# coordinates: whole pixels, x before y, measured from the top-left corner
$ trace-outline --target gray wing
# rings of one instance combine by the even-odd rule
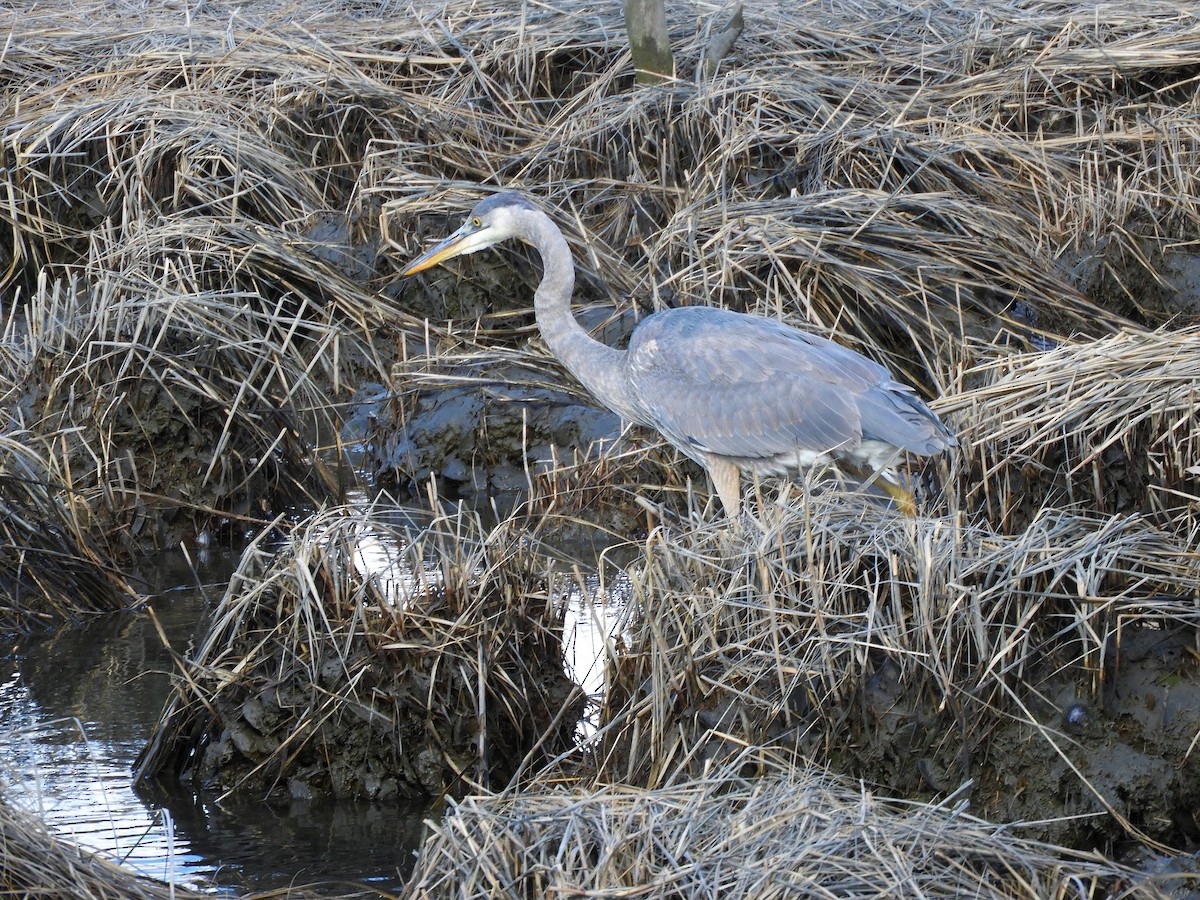
[[[838,449],[853,450],[865,440],[881,440],[908,451],[927,455],[944,449],[954,440],[912,390],[892,380],[887,370],[846,347],[767,319],[710,308],[682,308],[649,316],[635,332],[626,358],[627,374],[644,423],[660,429],[671,442],[693,456],[703,452],[748,459],[767,458],[800,450],[824,453]]]

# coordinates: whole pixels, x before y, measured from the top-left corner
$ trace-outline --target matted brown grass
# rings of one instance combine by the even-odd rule
[[[1197,484],[1194,333],[1179,328],[1174,263],[1188,263],[1200,220],[1200,118],[1193,76],[1200,61],[1200,21],[1175,3],[759,3],[713,78],[698,75],[708,37],[729,10],[701,4],[671,5],[679,81],[660,89],[634,86],[617,4],[303,4],[290,1],[238,7],[130,3],[46,4],[0,14],[8,39],[0,59],[4,330],[0,432],[54,473],[19,502],[80,511],[67,547],[96,547],[99,558],[224,521],[255,528],[292,504],[317,505],[339,488],[321,473],[319,446],[334,447],[349,389],[375,380],[398,397],[380,427],[403,428],[415,397],[468,373],[520,368],[530,383],[573,388],[533,333],[529,296],[538,271],[519,253],[475,257],[427,279],[397,283],[398,265],[492,189],[528,190],[556,216],[580,262],[579,302],[640,313],[678,304],[723,304],[814,328],[883,361],[923,388],[961,437],[964,451],[912,522],[826,482],[756,491],[757,520],[735,531],[700,514],[705,492],[673,455],[633,444],[538,475],[532,515],[661,504],[662,526],[632,556],[637,613],[614,669],[606,725],[588,750],[601,773],[667,792],[750,743],[821,754],[860,774],[881,753],[912,795],[944,796],[975,770],[975,751],[1013,722],[1034,729],[1050,759],[1071,762],[1079,811],[1104,810],[1121,834],[1151,838],[1086,770],[1057,725],[1068,695],[1101,701],[1131,629],[1173,635],[1195,650]],[[148,753],[154,771],[183,770],[186,727],[213,736],[286,675],[313,704],[242,734],[257,788],[314,776],[287,769],[321,741],[324,724],[359,716],[366,732],[401,707],[357,692],[375,670],[367,655],[397,641],[382,597],[329,542],[329,514],[294,531],[276,556],[256,544],[161,736]],[[488,784],[489,767],[449,721],[479,722],[479,605],[466,600],[440,618],[411,622],[422,674],[444,657],[462,664],[449,718],[438,722],[422,789]],[[422,545],[469,599],[483,583],[499,609],[545,601],[545,555],[516,539],[511,522],[494,530],[430,531]],[[1171,686],[1190,685],[1192,657],[1184,649]],[[904,875],[894,854],[881,859],[881,877]],[[620,807],[636,808],[641,788],[628,788]],[[1184,739],[1180,773],[1196,764]]]
[[[712,768],[698,779],[681,779],[654,791],[616,784],[581,789],[571,784],[548,784],[532,794],[472,797],[455,806],[435,829],[404,895],[411,898],[543,897],[560,895],[604,898],[791,897],[839,898],[849,896],[1023,898],[1162,898],[1168,895],[1144,875],[1100,858],[1018,839],[964,813],[961,806],[890,803],[812,769],[746,754],[732,765]]]
[[[561,623],[564,607],[528,522],[514,520],[484,533],[475,515],[439,511],[422,527],[405,523],[384,507],[330,509],[317,515],[275,549],[263,538],[246,552],[195,658],[181,661],[177,690],[136,766],[137,778],[182,778],[198,788],[249,791],[280,797],[439,797],[506,784],[520,766],[569,747],[584,699],[562,670]]]
[[[984,363],[966,374],[962,391],[944,399],[938,409],[958,424],[964,449],[964,489],[973,504],[982,504],[990,521],[1003,528],[1016,527],[1038,509],[1075,506],[1104,514],[1143,511],[1177,532],[1184,546],[1196,546],[1200,500],[1200,427],[1196,426],[1200,391],[1200,335],[1194,327],[1175,331],[1126,331],[1092,342],[1067,344],[1044,352],[1016,355]]]
[[[54,454],[37,453],[28,434],[0,435],[0,629],[15,632],[50,626],[82,614],[112,612],[138,602],[139,597],[123,574],[113,566],[103,547],[95,546],[90,508],[81,499],[63,487],[62,473],[50,471],[48,461]]]
[[[603,728],[592,746],[605,779],[654,786],[750,747],[781,746],[908,796],[939,795],[1004,765],[988,759],[1014,721],[1035,724],[1033,737],[1052,759],[1061,752],[1086,769],[1065,720],[1068,708],[1082,700],[1097,723],[1108,715],[1121,720],[1131,745],[1170,743],[1185,761],[1181,770],[1164,758],[1161,776],[1189,797],[1195,765],[1187,746],[1200,728],[1200,718],[1186,711],[1167,728],[1133,716],[1114,698],[1129,689],[1118,681],[1141,631],[1158,634],[1162,653],[1172,653],[1176,633],[1186,648],[1200,625],[1194,600],[1200,580],[1200,563],[1190,546],[1139,517],[1099,517],[1046,508],[1019,534],[1004,534],[954,513],[903,519],[863,495],[824,489],[762,506],[758,521],[739,530],[696,522],[662,527],[647,541],[643,556],[627,566],[631,601],[620,652],[613,652]],[[1174,792],[1160,783],[1127,788],[1137,799],[1093,786],[1078,768],[1080,792],[1061,808],[1066,815],[1107,811],[1115,835],[1152,827],[1169,840],[1171,813],[1146,814]],[[969,794],[979,814],[1007,818],[1039,815],[988,784]],[[1181,660],[1179,697],[1189,696],[1193,665]],[[1062,840],[1084,824],[1064,822],[1046,832]],[[1030,775],[1028,801],[1036,797],[1038,779]]]

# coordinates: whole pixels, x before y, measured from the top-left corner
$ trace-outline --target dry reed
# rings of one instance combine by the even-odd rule
[[[696,780],[683,779],[654,791],[618,785],[582,790],[555,784],[529,795],[472,797],[454,806],[429,838],[405,894],[407,898],[584,895],[597,898],[834,897],[854,896],[1024,898],[1160,898],[1168,895],[1144,875],[1099,858],[1022,840],[962,813],[961,808],[883,802],[865,788],[848,786],[812,768],[762,761],[748,754],[733,765],[715,768]]]
[[[0,799],[0,889],[6,896],[17,896],[31,900],[171,900],[196,900],[209,894],[136,876],[127,870],[99,856],[80,849],[50,832],[37,817]]]
[[[973,500],[985,506],[990,520],[1002,528],[1013,527],[1040,508],[1080,505],[1104,514],[1145,510],[1177,532],[1185,546],[1195,544],[1200,493],[1200,432],[1197,403],[1200,392],[1200,336],[1193,328],[1170,332],[1123,332],[1095,342],[1067,344],[1045,352],[1008,357],[982,364],[964,375],[964,390],[943,400],[940,409],[960,425],[966,460],[964,489]]]
[[[814,487],[799,506],[792,497],[761,506],[759,522],[740,531],[694,521],[657,530],[646,543],[643,559],[629,564],[631,605],[620,653],[613,652],[604,726],[594,748],[603,778],[654,787],[748,747],[780,745],[904,795],[939,794],[980,776],[998,734],[1016,722],[1034,722],[1047,755],[1070,743],[1060,732],[1067,705],[1078,698],[1099,705],[1122,666],[1121,647],[1141,631],[1180,635],[1185,644],[1200,625],[1193,597],[1200,593],[1200,564],[1187,545],[1138,517],[1099,518],[1047,508],[1015,536],[1003,534],[954,513],[901,520],[863,495]],[[1112,828],[1138,833],[1145,809],[1092,787],[1084,774],[1079,795],[1065,806],[1080,814],[1108,811]],[[972,795],[979,814],[1011,817],[1020,813],[989,786]],[[1128,741],[1167,741],[1165,730],[1129,724]],[[1175,736],[1181,754],[1200,720],[1186,712]],[[1070,824],[1049,832],[1061,840],[1072,835]],[[1188,795],[1186,774],[1170,775]]]
[[[264,538],[247,550],[195,659],[182,661],[174,695],[136,767],[137,778],[182,777],[197,785],[298,796],[439,796],[506,783],[523,762],[570,746],[583,699],[562,671],[561,598],[546,588],[545,558],[535,552],[536,540],[516,519],[484,533],[474,515],[440,513],[420,529],[398,520],[385,508],[335,508],[314,516],[277,551]]]
[[[15,631],[56,624],[82,614],[113,611],[139,602],[139,598],[122,573],[113,567],[104,549],[94,544],[90,509],[49,471],[46,457],[35,453],[27,434],[0,434],[0,595],[0,630]]]

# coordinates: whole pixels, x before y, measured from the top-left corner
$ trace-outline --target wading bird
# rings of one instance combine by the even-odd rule
[[[475,252],[514,237],[537,249],[545,271],[535,294],[536,321],[545,342],[567,369],[603,404],[627,420],[657,429],[669,442],[708,471],[728,515],[735,518],[741,509],[741,475],[782,475],[823,462],[838,462],[861,477],[874,478],[904,512],[916,510],[912,493],[890,468],[902,454],[932,456],[956,445],[955,438],[911,388],[894,380],[886,369],[849,348],[770,319],[709,307],[673,308],[647,316],[634,331],[625,352],[593,339],[576,320],[570,307],[575,278],[574,262],[566,239],[550,217],[519,193],[499,193],[479,202],[457,230],[409,264],[402,274],[411,275],[460,255]]]

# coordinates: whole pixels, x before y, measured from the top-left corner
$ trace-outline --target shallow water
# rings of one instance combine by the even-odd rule
[[[41,639],[24,639],[0,665],[0,773],[8,800],[40,813],[54,830],[141,873],[188,886],[262,890],[324,879],[364,883],[381,890],[395,890],[410,867],[423,833],[427,808],[399,803],[335,802],[295,802],[280,809],[247,797],[218,803],[185,790],[139,793],[132,784],[130,768],[158,719],[169,690],[170,659],[149,615],[112,615]],[[155,573],[153,610],[176,651],[188,654],[190,641],[200,636],[206,611],[218,600],[237,558],[216,556],[192,572],[182,554],[165,555]]]
[[[55,831],[148,876],[200,889],[259,891],[318,881],[338,882],[330,889],[345,891],[354,883],[384,892],[398,890],[411,867],[432,810],[403,802],[299,801],[273,807],[252,796],[218,800],[180,787],[133,786],[130,768],[156,725],[169,692],[172,660],[154,624],[156,619],[175,652],[187,657],[204,633],[206,616],[219,600],[238,559],[234,553],[208,555],[193,568],[182,552],[163,555],[148,576],[153,616],[137,613],[108,616],[41,638],[24,638],[0,664],[0,772],[6,798],[40,814]],[[595,698],[603,692],[604,645],[619,619],[627,581],[602,585],[594,575],[573,580],[563,642],[574,678]]]

